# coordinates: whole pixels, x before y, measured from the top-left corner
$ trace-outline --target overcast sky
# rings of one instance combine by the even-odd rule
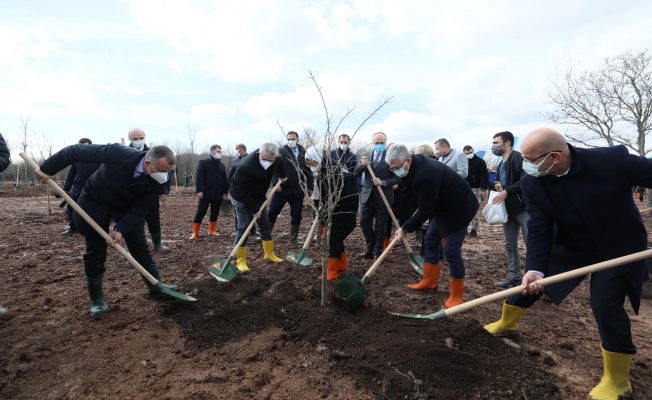
[[[28,130],[33,143],[46,137],[56,150],[88,136],[95,143],[119,142],[133,126],[144,129],[148,144],[166,144],[173,148],[188,147],[189,124],[196,132],[196,149],[204,150],[213,143],[229,148],[242,141],[251,149],[265,141],[285,139],[276,121],[286,130],[302,131],[305,126],[324,134],[326,118],[319,94],[308,73],[314,71],[331,114],[336,121],[353,105],[356,111],[340,126],[340,133],[351,133],[384,98],[392,99],[359,133],[356,142],[366,145],[375,131],[386,131],[390,142],[415,145],[446,137],[457,150],[470,143],[478,150],[488,149],[494,133],[508,129],[521,138],[535,128],[549,124],[541,114],[550,110],[547,95],[553,81],[572,65],[579,70],[596,68],[605,59],[630,49],[637,51],[652,47],[652,1],[394,1],[372,0],[346,1],[175,1],[149,0],[73,1],[5,0],[0,15],[0,129],[16,155],[20,141],[21,121],[30,115]]]

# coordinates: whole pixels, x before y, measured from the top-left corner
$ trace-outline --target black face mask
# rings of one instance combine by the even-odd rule
[[[500,146],[492,146],[491,149],[493,154],[497,156],[501,156],[504,152],[504,149]]]

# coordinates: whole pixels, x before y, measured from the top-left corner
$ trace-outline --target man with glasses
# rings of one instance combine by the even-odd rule
[[[517,330],[527,308],[534,304],[544,293],[557,305],[585,278],[581,277],[544,287],[539,284],[541,279],[589,265],[643,251],[647,249],[647,233],[638,209],[631,195],[631,186],[652,187],[652,162],[644,157],[629,154],[625,146],[584,149],[569,146],[561,134],[549,128],[541,128],[530,133],[522,143],[523,167],[528,175],[521,180],[522,193],[530,216],[526,270],[522,280],[523,293],[505,300],[501,319],[484,327],[492,334]],[[590,303],[600,335],[604,372],[601,382],[590,391],[589,397],[595,399],[615,399],[631,394],[633,390],[628,378],[631,358],[636,352],[631,333],[631,323],[624,303],[627,296],[634,311],[638,313],[643,283],[648,277],[645,260],[592,273],[590,284]]]
[[[504,202],[508,215],[508,221],[503,224],[504,240],[508,264],[508,277],[503,281],[494,283],[498,288],[511,288],[519,285],[521,280],[521,274],[520,257],[518,247],[518,241],[519,227],[523,235],[524,242],[527,243],[528,229],[527,225],[528,217],[522,198],[520,179],[526,174],[523,170],[523,156],[517,151],[513,150],[514,136],[510,131],[505,131],[494,134],[492,144],[492,153],[500,158],[494,185],[500,193],[493,199],[493,204]]]

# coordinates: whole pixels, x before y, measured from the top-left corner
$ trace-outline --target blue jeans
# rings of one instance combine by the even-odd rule
[[[527,243],[527,236],[528,232],[527,223],[529,217],[526,211],[524,211],[515,215],[509,215],[507,222],[503,224],[504,238],[504,243],[507,255],[508,267],[508,279],[520,284],[521,280],[521,273],[520,258],[518,248],[518,241],[519,227],[522,232],[524,242]]]
[[[244,203],[231,198],[231,203],[233,204],[237,218],[237,232],[234,240],[234,244],[237,244],[253,219],[253,214],[249,211]],[[255,222],[260,232],[261,238],[264,241],[272,240],[271,234],[269,228],[269,224],[267,216],[267,206],[261,211],[261,217]],[[242,247],[247,246],[247,237],[243,242]]]
[[[464,228],[447,236],[446,239],[444,253],[449,265],[451,278],[456,279],[463,279],[465,275],[465,269],[461,253],[461,249],[466,233],[466,226]],[[425,256],[424,261],[430,264],[439,264],[441,241],[440,234],[435,217],[430,220],[429,226],[424,238],[425,249]]]

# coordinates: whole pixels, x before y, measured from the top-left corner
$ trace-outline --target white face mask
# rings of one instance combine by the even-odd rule
[[[289,147],[293,149],[296,149],[297,145],[297,141],[295,140],[288,140],[287,142]]]
[[[168,174],[167,172],[157,172],[153,165],[150,164],[152,168],[155,172],[150,174],[150,177],[160,184],[164,184],[167,180]]]
[[[134,140],[132,141],[132,145],[135,149],[139,150],[143,150],[145,144],[144,140]]]
[[[317,173],[319,171],[318,167],[310,167],[310,168],[313,173]]]
[[[260,163],[262,167],[266,170],[273,164],[273,161],[264,160],[260,160]]]
[[[219,153],[214,153],[216,154],[212,154],[212,157],[219,160],[219,158],[220,160],[222,155]]]
[[[466,154],[466,158],[470,160],[471,159],[474,157],[474,153],[468,153],[470,154]]]
[[[340,143],[339,148],[341,151],[346,151],[348,148],[348,144],[341,144]]]

